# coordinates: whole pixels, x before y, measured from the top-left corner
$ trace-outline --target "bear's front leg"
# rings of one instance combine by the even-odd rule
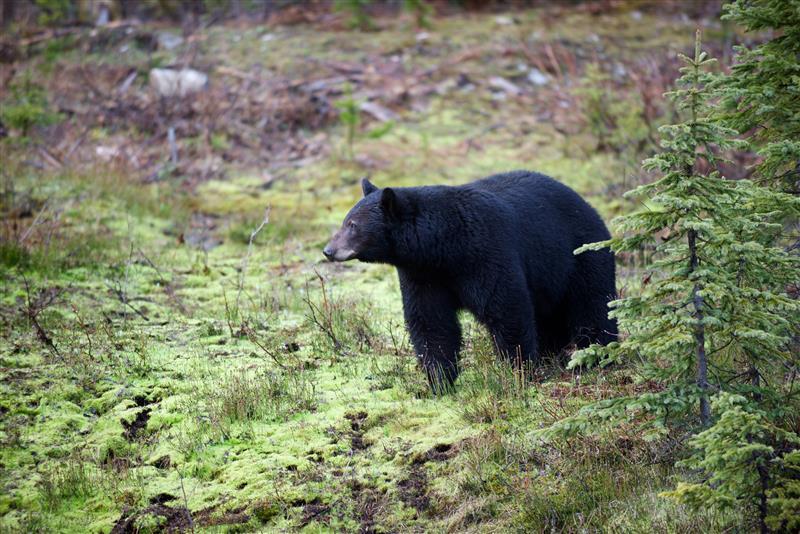
[[[458,361],[461,344],[461,331],[457,316],[458,302],[454,294],[444,286],[430,281],[414,279],[410,274],[399,271],[405,321],[417,356],[427,375],[431,388],[435,394],[441,394],[451,390],[459,372]]]

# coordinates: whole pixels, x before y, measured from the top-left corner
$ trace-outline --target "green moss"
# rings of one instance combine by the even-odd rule
[[[632,531],[688,529],[692,524],[716,528],[722,521],[698,518],[655,497],[671,474],[643,468],[644,460],[583,462],[582,451],[597,451],[608,443],[579,444],[563,450],[543,450],[527,435],[557,413],[575,409],[610,385],[589,372],[573,378],[553,369],[538,385],[519,391],[509,385],[508,367],[480,359],[480,335],[470,334],[457,395],[431,398],[404,333],[397,275],[389,266],[323,263],[320,249],[361,194],[358,180],[368,172],[377,185],[461,184],[490,173],[525,168],[550,174],[581,192],[607,219],[633,207],[615,192],[632,174],[630,164],[613,152],[594,153],[589,135],[564,133],[539,117],[538,100],[494,99],[483,83],[491,75],[516,76],[518,56],[496,57],[495,50],[513,50],[522,37],[533,49],[552,39],[580,51],[595,33],[611,58],[628,58],[670,42],[687,25],[662,21],[645,12],[636,24],[627,11],[593,15],[566,9],[556,17],[544,10],[519,11],[513,29],[498,31],[492,15],[441,17],[426,41],[420,44],[402,21],[388,21],[386,30],[374,33],[321,31],[315,27],[269,28],[276,38],[261,42],[263,28],[231,28],[214,25],[201,31],[200,58],[212,65],[219,56],[236,68],[263,68],[288,79],[314,78],[319,67],[306,60],[357,62],[387,54],[402,56],[407,72],[424,72],[470,49],[492,50],[462,57],[455,70],[431,71],[451,86],[447,93],[424,96],[424,107],[404,113],[384,136],[358,138],[353,162],[338,156],[339,127],[324,131],[327,154],[298,168],[244,170],[226,163],[226,177],[204,182],[186,194],[168,181],[145,186],[114,172],[37,174],[21,168],[14,170],[14,190],[48,202],[62,215],[47,250],[44,237],[0,245],[3,274],[0,305],[10,324],[0,340],[0,438],[4,491],[0,493],[0,530],[109,531],[125,510],[142,510],[157,494],[170,494],[194,513],[214,506],[214,518],[237,509],[252,515],[248,523],[218,527],[196,524],[197,531],[297,531],[358,531],[370,517],[378,531],[536,530],[540,527]],[[27,297],[19,276],[23,272],[36,290],[60,287],[62,295],[39,316],[61,354],[55,356],[36,336],[22,307]],[[116,55],[59,53],[59,63],[132,64],[143,72],[160,59],[133,49]],[[341,349],[310,318],[310,304],[328,309]],[[230,132],[215,132],[210,139],[214,151],[235,151],[239,146]],[[410,504],[412,472],[432,506],[420,512]],[[136,523],[143,531],[160,529],[159,518],[144,514]],[[270,218],[248,253],[248,240],[270,206]],[[470,77],[475,89],[457,89],[456,71]],[[627,271],[620,283],[634,291],[641,278]],[[87,141],[100,142],[114,131],[94,129]],[[209,238],[207,250],[193,242],[193,232]],[[135,435],[125,431],[148,411]],[[315,518],[306,517],[315,506],[329,509]],[[618,35],[636,46],[621,48]],[[624,130],[639,133],[634,122]]]

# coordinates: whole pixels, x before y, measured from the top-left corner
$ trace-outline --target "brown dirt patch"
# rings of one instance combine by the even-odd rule
[[[251,519],[251,514],[246,511],[246,507],[239,507],[228,510],[219,514],[213,514],[218,506],[216,505],[197,511],[194,515],[196,524],[202,526],[213,526],[230,525],[247,523]]]
[[[353,480],[348,483],[353,500],[356,504],[355,509],[357,518],[359,522],[359,534],[371,534],[377,532],[376,527],[377,518],[382,510],[385,506],[385,496],[374,487],[365,486],[360,482]]]
[[[460,443],[454,444],[438,444],[433,447],[424,453],[418,455],[412,460],[412,464],[419,465],[429,462],[442,462],[450,459],[460,452]]]
[[[135,441],[143,429],[145,429],[150,416],[151,410],[150,408],[145,408],[138,413],[132,422],[128,422],[122,418],[121,423],[124,428],[123,435],[128,441]]]
[[[162,504],[154,504],[137,512],[132,513],[124,511],[122,515],[117,521],[112,529],[111,534],[136,534],[138,531],[137,524],[137,520],[149,515],[164,518],[164,520],[159,526],[159,532],[181,532],[193,529],[193,522],[189,511],[184,507],[177,507],[173,508]]]
[[[398,490],[401,501],[408,506],[416,509],[418,513],[424,513],[430,506],[430,499],[427,493],[428,485],[427,475],[424,467],[420,464],[412,464],[408,478],[398,483]]]
[[[150,498],[150,504],[165,504],[168,502],[177,500],[176,496],[166,493],[160,493]]]
[[[151,465],[159,469],[169,469],[171,466],[171,459],[169,455],[164,455],[155,460]]]
[[[350,433],[351,447],[351,451],[362,451],[368,448],[370,445],[364,442],[363,437],[365,431],[363,427],[368,415],[366,411],[360,411],[345,414],[345,418],[349,420],[351,429]]]
[[[318,498],[306,503],[303,509],[303,515],[300,524],[301,528],[306,526],[312,522],[316,522],[328,525],[330,519],[329,514],[331,509],[330,506],[320,502]]]

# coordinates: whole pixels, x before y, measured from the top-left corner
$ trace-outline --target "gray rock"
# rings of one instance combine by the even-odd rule
[[[364,102],[360,104],[360,110],[372,116],[383,123],[391,120],[397,120],[398,118],[397,114],[391,110],[381,105],[374,102]]]
[[[184,97],[188,95],[205,89],[208,83],[208,77],[205,73],[192,69],[183,69],[179,70],[171,69],[151,69],[149,76],[149,82],[154,91],[160,96],[164,97],[177,96]]]
[[[95,148],[95,153],[101,160],[106,161],[110,161],[120,155],[119,148],[112,146],[108,146],[100,145]]]
[[[95,21],[95,26],[105,26],[109,24],[111,16],[110,9],[108,5],[104,2],[99,5],[97,17]]]
[[[513,95],[519,95],[521,92],[520,88],[513,83],[508,80],[504,78],[499,76],[489,78],[489,86],[493,89],[497,90]]]
[[[180,36],[167,32],[159,32],[157,35],[158,48],[165,50],[171,50],[179,46],[183,43],[184,39]]]
[[[533,84],[539,86],[543,86],[548,84],[550,80],[550,77],[538,69],[536,68],[531,68],[528,74],[527,79]]]

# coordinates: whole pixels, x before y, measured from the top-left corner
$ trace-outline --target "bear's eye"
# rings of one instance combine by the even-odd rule
[[[353,228],[357,227],[356,226],[356,223],[352,220],[348,222],[348,227]]]

